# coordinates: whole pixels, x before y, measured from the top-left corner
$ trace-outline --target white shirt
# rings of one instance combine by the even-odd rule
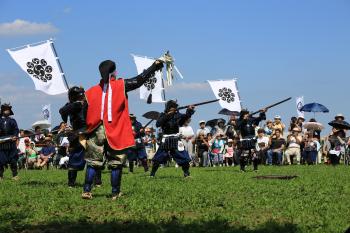
[[[21,153],[25,153],[25,146],[26,148],[24,140],[26,138],[20,138],[19,140],[18,149],[19,149]]]
[[[289,148],[300,148],[300,145],[298,144],[295,136],[290,136],[289,143],[288,149]]]
[[[266,136],[264,136],[260,138],[258,137],[257,136],[256,151],[260,151],[259,143],[265,143],[265,146],[267,146],[269,142],[269,138]]]
[[[190,137],[194,136],[194,132],[191,126],[184,126],[179,128],[179,133],[184,137]]]
[[[203,133],[205,137],[206,136],[208,135],[206,134],[210,133],[210,130],[209,129],[205,127],[206,128],[202,129],[201,128],[197,130],[196,135],[197,136],[199,136],[200,133]]]

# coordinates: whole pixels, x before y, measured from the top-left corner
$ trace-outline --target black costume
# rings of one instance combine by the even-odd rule
[[[5,139],[0,145],[0,179],[3,179],[4,167],[9,163],[12,173],[13,177],[16,177],[18,173],[17,170],[18,151],[17,150],[16,141],[12,140],[12,137],[17,137],[19,133],[18,126],[16,120],[10,117],[10,115],[14,115],[12,111],[12,106],[8,104],[2,104],[1,107],[0,130],[0,138]],[[4,114],[4,110],[9,110],[11,114]]]
[[[142,137],[146,136],[144,131],[141,132],[142,127],[141,123],[137,121],[135,116],[131,114],[130,117],[133,118],[132,125],[135,141],[135,147],[131,148],[129,148],[127,152],[127,156],[129,161],[129,171],[133,173],[134,163],[135,161],[140,160],[144,168],[144,171],[147,172],[148,170],[147,158],[147,154],[145,148]]]
[[[176,111],[176,112],[169,114],[168,113],[171,108],[177,108],[178,106],[176,102],[171,100],[166,103],[165,111],[160,116],[156,123],[156,127],[161,127],[162,131],[162,137],[160,145],[157,151],[154,156],[153,161],[153,165],[152,170],[150,176],[155,176],[155,174],[158,169],[160,164],[166,163],[167,159],[168,161],[171,155],[178,165],[182,167],[185,177],[190,176],[189,169],[189,163],[191,159],[188,153],[185,149],[178,134],[179,132],[179,128],[194,114],[194,110],[187,109],[186,114],[182,114]]]
[[[76,179],[78,170],[83,170],[85,166],[84,154],[84,150],[83,146],[79,143],[79,135],[85,131],[86,125],[86,121],[87,103],[84,97],[84,89],[80,87],[75,86],[70,88],[68,92],[69,102],[63,107],[59,111],[64,122],[67,123],[68,117],[69,117],[71,124],[73,128],[73,132],[68,133],[69,148],[68,177],[68,186],[72,187],[75,186]]]
[[[250,113],[246,110],[242,110],[240,114],[240,118],[237,122],[237,130],[239,130],[241,137],[239,144],[240,154],[240,167],[241,171],[245,171],[245,167],[247,164],[249,157],[251,157],[253,162],[254,168],[254,170],[257,170],[258,163],[260,159],[256,157],[255,151],[256,141],[255,130],[254,126],[258,126],[260,122],[261,121],[266,119],[266,116],[264,112],[260,113],[259,117],[255,117],[251,116],[250,115],[248,119],[243,119],[244,114],[245,115]]]

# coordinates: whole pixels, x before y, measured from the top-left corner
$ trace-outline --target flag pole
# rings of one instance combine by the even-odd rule
[[[61,74],[65,82],[67,90],[69,90],[69,86],[64,73],[59,59],[58,58],[57,54],[52,38],[49,39],[50,45],[55,55],[57,63],[58,63],[59,68],[61,72]]]
[[[18,50],[22,48],[35,46],[46,43],[47,41],[46,39],[45,41],[41,41],[33,43],[20,46],[8,49],[6,49],[12,51],[14,50]],[[52,39],[49,40],[52,41]]]

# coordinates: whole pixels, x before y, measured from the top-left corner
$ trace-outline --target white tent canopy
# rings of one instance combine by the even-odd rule
[[[32,128],[35,129],[35,127],[39,126],[41,129],[48,129],[52,126],[51,125],[48,120],[41,120],[37,121],[32,124]]]

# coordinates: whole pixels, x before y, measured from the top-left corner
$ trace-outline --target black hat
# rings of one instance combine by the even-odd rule
[[[73,86],[75,87],[70,88],[68,92],[68,97],[70,102],[72,102],[77,101],[80,97],[84,95],[84,88],[76,86]]]
[[[165,112],[167,112],[171,109],[169,108],[177,108],[178,106],[177,101],[173,100],[170,100],[166,102],[165,107]]]
[[[249,111],[246,109],[242,109],[240,113],[240,118],[242,119],[244,115],[249,114]]]
[[[10,116],[15,114],[13,113],[12,109],[12,106],[8,103],[4,103],[6,104],[2,104],[1,107],[1,115],[3,115],[3,112],[6,110],[10,110],[10,115],[9,113]]]
[[[116,69],[116,67],[115,62],[114,62],[110,60],[106,60],[101,63],[100,62],[99,68],[99,72],[100,70],[101,78],[105,81],[103,82],[107,83],[109,79],[109,74],[113,73]]]

